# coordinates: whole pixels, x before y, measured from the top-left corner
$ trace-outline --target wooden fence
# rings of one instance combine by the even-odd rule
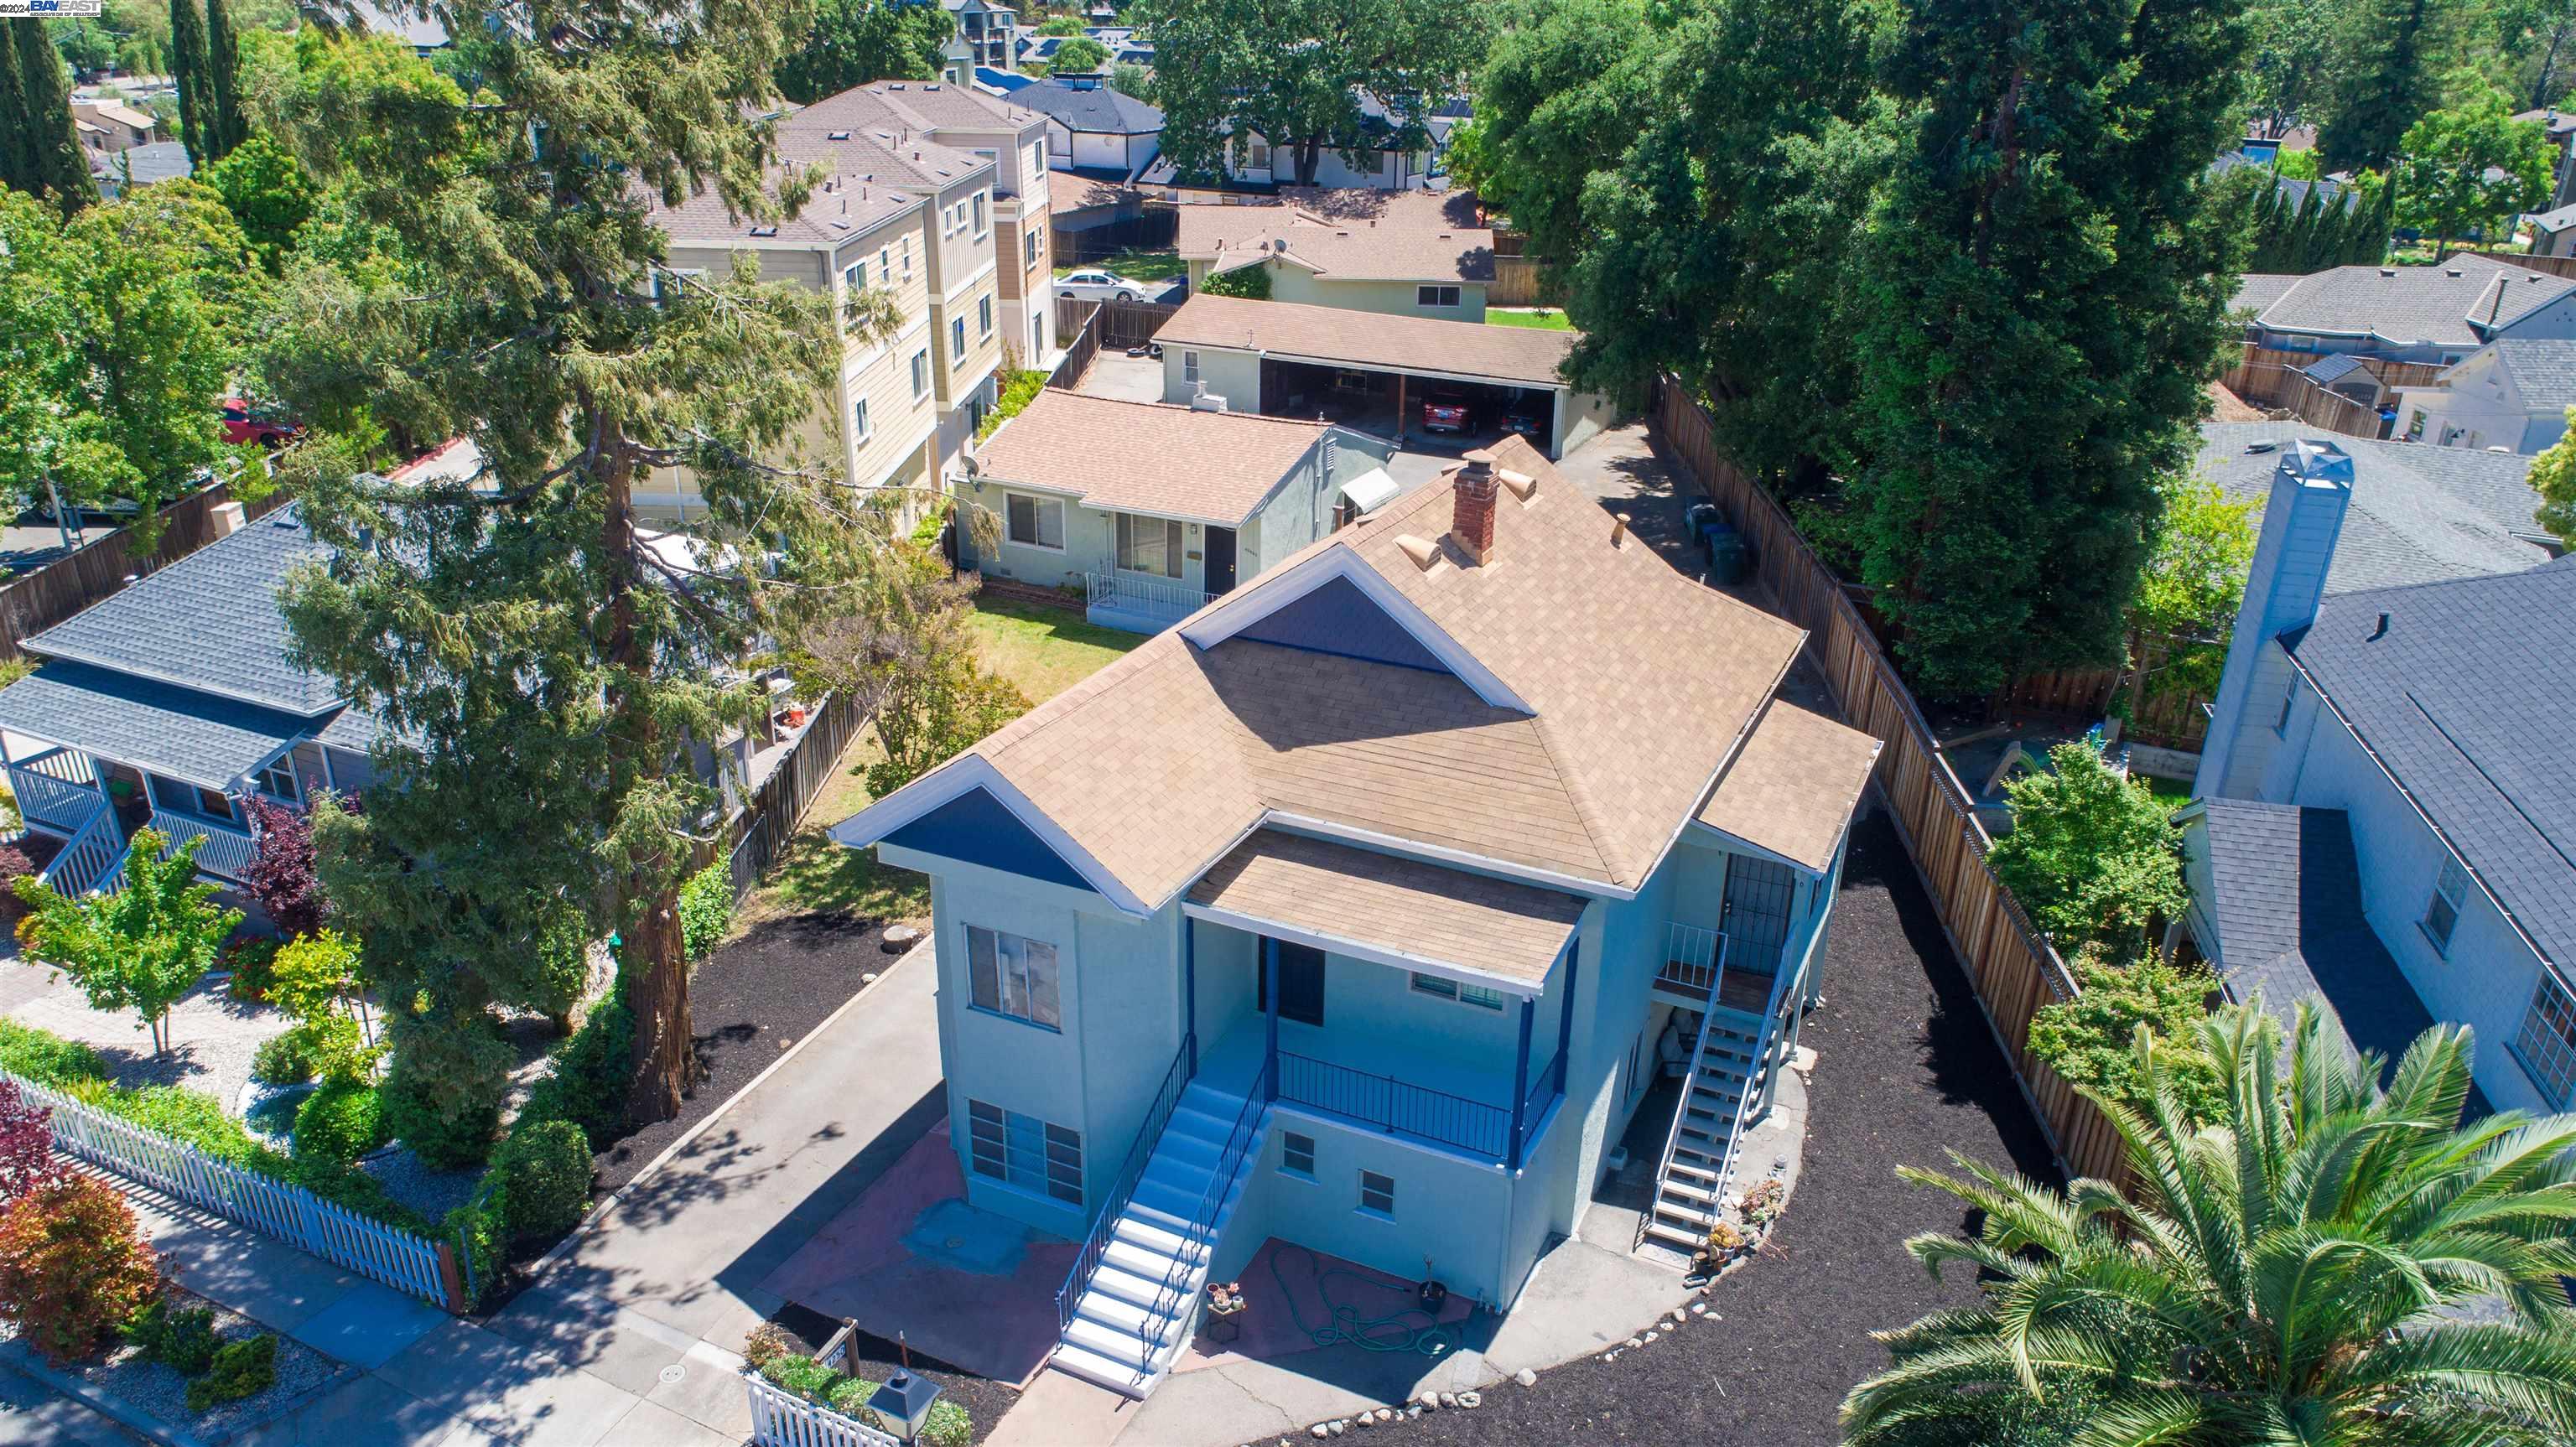
[[[1547,269],[1546,264],[1538,257],[1497,255],[1494,259],[1495,276],[1487,288],[1487,303],[1496,306],[1525,306],[1542,302]]]
[[[2160,637],[2146,640],[2140,650],[2151,684],[2122,730],[2124,738],[2162,748],[2197,752],[2205,739],[2208,723],[2205,707],[2213,698],[2198,691],[2157,690],[2152,683],[2156,672],[2167,664],[2179,641]],[[2095,715],[2109,712],[2127,675],[2120,669],[2070,669],[2028,672],[2017,676],[1993,701],[1995,707]]]
[[[2317,355],[2266,349],[2247,344],[2239,361],[2221,376],[2220,383],[2252,405],[2288,411],[2309,424],[2347,436],[2378,438],[2381,434],[2382,421],[2375,409],[2315,383],[2302,369],[2323,359]]]
[[[0,659],[22,657],[21,642],[122,589],[130,578],[142,576],[187,556],[216,538],[213,509],[231,500],[231,484],[223,482],[176,501],[162,511],[163,526],[155,547],[146,553],[133,547],[129,528],[120,528],[0,588]],[[286,502],[284,490],[275,488],[257,502],[244,505],[248,518],[257,519]]]
[[[752,1441],[759,1447],[904,1447],[895,1436],[780,1389],[751,1369],[742,1372],[753,1424]],[[856,1328],[847,1321],[812,1358],[819,1364],[837,1371],[846,1371],[848,1341]]]
[[[298,1186],[223,1161],[7,1071],[0,1071],[29,1100],[48,1109],[55,1146],[65,1153],[297,1247],[334,1264],[461,1314],[467,1299],[452,1247],[364,1217]]]
[[[1056,332],[1059,337],[1087,330],[1095,353],[1101,346],[1121,351],[1149,343],[1168,319],[1179,310],[1179,306],[1148,302],[1088,301],[1058,297],[1056,301]]]
[[[2563,278],[2576,278],[2576,257],[2537,255],[2524,252],[2501,250],[2462,250],[2451,252],[2450,256],[2475,255]]]
[[[2080,993],[2068,970],[1986,863],[1988,839],[1906,686],[1836,577],[1808,547],[1779,503],[1720,452],[1709,416],[1681,388],[1668,383],[1657,388],[1656,432],[1683,472],[1736,524],[1752,550],[1754,568],[1779,613],[1809,631],[1808,647],[1846,722],[1886,744],[1877,778],[1891,814],[1992,1028],[2068,1175],[2125,1179],[2124,1148],[2108,1119],[2028,1049],[2029,1022],[2039,1006]]]
[[[800,826],[806,810],[835,775],[840,758],[865,719],[856,703],[843,694],[828,695],[819,712],[773,773],[754,792],[746,807],[735,814],[736,834],[728,851],[729,875],[737,905],[748,894],[762,872],[775,862]]]
[[[1071,313],[1070,309],[1079,309],[1080,322],[1071,329],[1072,340],[1066,344],[1065,353],[1049,376],[1046,386],[1071,391],[1078,390],[1083,378],[1096,358],[1099,346],[1098,334],[1092,325],[1098,305],[1059,297],[1056,302],[1058,321],[1057,334],[1060,338],[1068,334],[1063,321]]]

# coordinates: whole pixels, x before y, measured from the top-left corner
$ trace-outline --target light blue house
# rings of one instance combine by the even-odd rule
[[[2273,455],[2273,483],[2185,826],[2186,870],[2195,900],[2183,926],[2237,999],[2259,991],[2279,1014],[2311,1000],[2334,1012],[2357,1044],[2394,1052],[2434,1019],[2476,1029],[2475,1082],[2488,1104],[2553,1113],[2576,1107],[2576,783],[2576,631],[2576,564],[2498,536],[2476,538],[2473,513],[2449,513],[2399,535],[2365,505],[2373,468],[2338,441],[2293,441]]]
[[[1552,1240],[1571,1234],[1617,1141],[1666,1069],[1657,1044],[1674,1028],[1661,1182],[1644,1234],[1687,1252],[1729,1197],[1730,1143],[1763,1110],[1815,989],[1849,817],[1876,759],[1877,741],[1774,698],[1804,639],[1799,629],[1686,580],[1519,438],[1294,555],[835,831],[839,841],[932,876],[941,1040],[953,1134],[972,1204],[1085,1244],[1059,1298],[1057,1367],[1136,1396],[1152,1390],[1195,1327],[1202,1291],[1275,1237],[1508,1310]]]
[[[1157,632],[1398,492],[1382,466],[1394,451],[1391,442],[1323,423],[1088,396],[1049,387],[975,450],[960,498],[988,512],[997,538],[970,560],[980,571],[1034,585],[1081,590],[1091,622],[1134,631]]]

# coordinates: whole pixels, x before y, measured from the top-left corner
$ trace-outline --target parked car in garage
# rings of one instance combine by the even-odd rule
[[[1472,402],[1465,391],[1454,388],[1436,388],[1427,394],[1423,406],[1421,424],[1425,431],[1464,434],[1473,431],[1474,413]]]
[[[1097,301],[1136,301],[1155,295],[1165,288],[1162,284],[1150,284],[1128,278],[1107,270],[1077,270],[1055,281],[1056,295],[1061,298]]]
[[[1544,451],[1546,447],[1552,404],[1552,395],[1524,389],[1516,393],[1512,401],[1506,405],[1501,421],[1501,429],[1508,433],[1520,433],[1527,436]]]

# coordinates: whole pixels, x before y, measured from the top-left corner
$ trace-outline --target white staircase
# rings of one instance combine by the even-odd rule
[[[1654,1240],[1687,1256],[1700,1250],[1710,1229],[1733,1206],[1728,1194],[1736,1144],[1754,1104],[1761,1099],[1773,1053],[1764,1022],[1734,1010],[1712,1008],[1708,1013],[1662,1160],[1655,1199],[1641,1224],[1640,1241]]]
[[[1119,1211],[1099,1263],[1077,1299],[1074,1315],[1051,1359],[1054,1368],[1141,1400],[1160,1382],[1185,1343],[1211,1269],[1212,1259],[1259,1159],[1267,1111],[1195,1081],[1181,1094],[1125,1207]]]

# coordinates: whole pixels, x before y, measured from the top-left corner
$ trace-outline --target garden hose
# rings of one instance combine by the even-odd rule
[[[1374,1353],[1418,1352],[1435,1358],[1457,1348],[1456,1334],[1417,1304],[1375,1318],[1362,1318],[1355,1307],[1334,1303],[1325,1286],[1333,1277],[1346,1277],[1374,1290],[1395,1289],[1353,1271],[1312,1269],[1317,1296],[1329,1313],[1329,1325],[1311,1328],[1304,1319],[1281,1266],[1281,1259],[1292,1250],[1314,1263],[1314,1253],[1306,1248],[1281,1242],[1271,1254],[1270,1267],[1295,1326],[1319,1347],[1347,1341]],[[1423,1317],[1427,1325],[1416,1326],[1401,1325],[1408,1317]],[[1392,1327],[1396,1335],[1383,1335]]]

